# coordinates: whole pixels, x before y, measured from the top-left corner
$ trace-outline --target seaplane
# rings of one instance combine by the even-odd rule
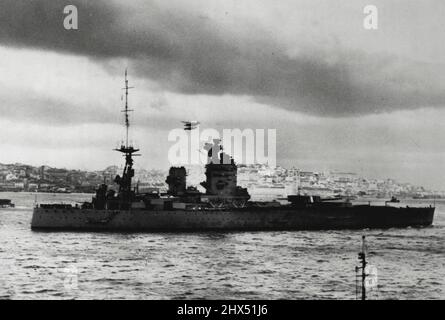
[[[184,130],[190,131],[191,130],[195,129],[199,126],[200,122],[198,121],[182,121],[182,122],[184,125]]]

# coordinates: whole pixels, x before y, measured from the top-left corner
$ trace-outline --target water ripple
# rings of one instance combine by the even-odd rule
[[[12,198],[19,208],[0,211],[0,299],[231,299],[355,299],[355,267],[362,233],[367,234],[370,263],[378,268],[378,287],[370,291],[370,297],[377,299],[445,299],[445,270],[444,266],[445,248],[445,202],[438,202],[437,215],[434,228],[422,228],[356,231],[327,231],[219,233],[180,234],[172,233],[153,234],[97,233],[66,232],[50,233],[31,232],[29,227],[34,199],[33,195],[17,193],[1,196],[5,198]],[[71,198],[75,202],[89,199],[89,195],[49,195],[52,201]]]

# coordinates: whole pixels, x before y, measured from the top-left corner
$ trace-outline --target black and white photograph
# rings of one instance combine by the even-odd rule
[[[445,3],[440,0],[31,0],[0,0],[0,300],[150,300],[175,301],[169,311],[178,319],[244,318],[269,319],[275,313],[273,301],[330,300],[445,300]]]

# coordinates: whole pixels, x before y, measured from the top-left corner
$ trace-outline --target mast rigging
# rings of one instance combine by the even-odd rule
[[[140,150],[135,148],[129,144],[129,129],[130,125],[129,116],[129,112],[135,111],[128,108],[128,90],[134,88],[128,85],[129,82],[127,76],[127,68],[125,71],[125,87],[122,89],[125,90],[125,108],[121,111],[124,112],[125,118],[126,135],[125,142],[121,144],[120,148],[114,150],[122,153],[125,157],[125,165],[122,177],[116,175],[115,181],[119,186],[119,193],[120,207],[127,210],[130,206],[132,198],[133,200],[134,193],[131,189],[131,181],[134,176],[133,161],[133,156],[138,156],[138,154],[134,154]]]

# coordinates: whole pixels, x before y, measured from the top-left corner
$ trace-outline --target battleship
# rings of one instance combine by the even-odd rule
[[[283,204],[277,201],[251,201],[248,190],[237,185],[237,166],[233,158],[225,152],[218,139],[207,145],[207,163],[205,167],[206,180],[201,183],[206,192],[201,192],[195,187],[187,186],[187,173],[185,167],[171,167],[166,180],[169,190],[165,193],[141,193],[131,180],[134,176],[133,159],[140,150],[129,143],[128,135],[130,124],[128,102],[128,79],[125,71],[125,117],[126,139],[117,150],[125,157],[125,164],[122,175],[115,176],[116,191],[103,184],[99,186],[92,201],[74,205],[70,204],[35,204],[31,224],[32,230],[79,230],[141,232],[205,231],[209,230],[226,231],[313,230],[348,229],[423,227],[432,225],[435,208],[431,206],[419,207],[362,204],[353,204],[347,199],[323,199],[317,196],[295,194],[287,196],[287,203]],[[192,130],[196,123],[190,123],[187,128]]]

